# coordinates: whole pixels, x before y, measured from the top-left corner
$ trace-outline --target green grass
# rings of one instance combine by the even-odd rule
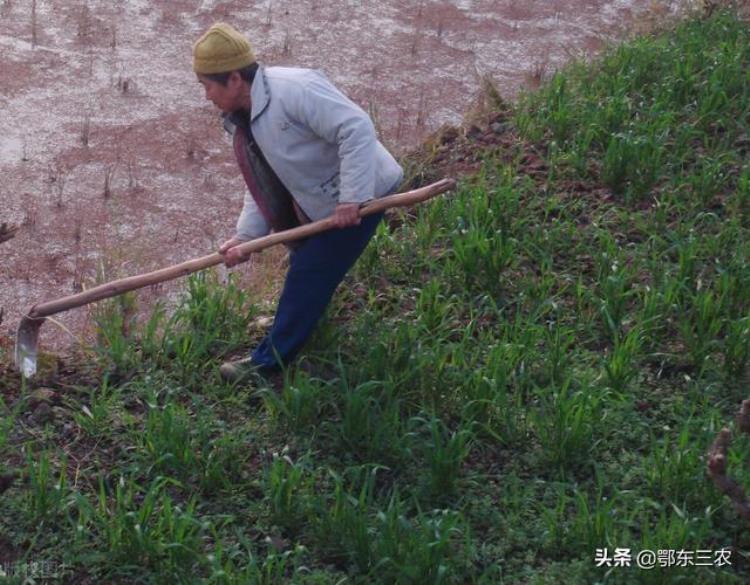
[[[301,357],[309,367],[285,371],[281,391],[259,381],[240,387],[222,384],[215,370],[224,355],[258,341],[247,329],[256,308],[234,284],[221,285],[210,274],[190,279],[184,301],[171,316],[160,308],[142,325],[130,321],[128,299],[100,308],[97,368],[73,385],[49,379],[62,395],[45,422],[29,416],[30,405],[7,380],[0,412],[0,459],[17,478],[0,500],[0,554],[15,562],[50,560],[67,565],[65,582],[130,583],[637,584],[741,584],[750,580],[748,527],[705,476],[707,449],[747,395],[750,352],[750,68],[750,29],[727,12],[610,49],[596,63],[572,65],[513,107],[520,155],[510,164],[488,152],[480,173],[462,179],[455,194],[431,202],[398,229],[382,225]],[[713,550],[732,548],[731,567],[596,568],[596,549]],[[736,437],[728,456],[731,473],[750,489],[749,437]],[[545,157],[546,174],[525,174],[523,154],[532,151]]]

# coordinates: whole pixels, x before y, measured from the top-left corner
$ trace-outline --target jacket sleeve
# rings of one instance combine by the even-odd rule
[[[244,204],[236,225],[236,238],[243,241],[251,240],[268,234],[270,229],[252,196],[249,192],[246,192],[244,198]]]
[[[316,134],[329,143],[337,146],[340,163],[340,186],[339,203],[363,202],[375,198],[375,169],[377,137],[373,123],[365,112],[329,82],[323,74],[316,72],[310,81],[305,84],[298,113],[301,122],[305,124]]]

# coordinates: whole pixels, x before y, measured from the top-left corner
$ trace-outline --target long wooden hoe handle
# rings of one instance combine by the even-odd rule
[[[34,305],[28,312],[27,318],[38,319],[130,291],[170,280],[196,272],[223,262],[224,258],[220,253],[214,253],[159,270],[106,283],[76,294],[47,302]],[[391,195],[367,202],[361,206],[359,214],[361,218],[390,208],[408,206],[424,201],[453,188],[455,184],[454,179],[445,179],[415,190]],[[237,246],[243,255],[249,257],[250,254],[280,243],[284,243],[311,236],[336,227],[331,217],[249,241]]]

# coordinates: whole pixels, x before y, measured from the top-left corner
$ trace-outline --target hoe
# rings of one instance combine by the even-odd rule
[[[148,273],[125,278],[106,283],[76,294],[32,306],[21,320],[17,332],[15,351],[15,364],[25,378],[35,376],[37,368],[37,349],[40,327],[48,316],[137,289],[191,274],[223,262],[223,256],[218,252]],[[391,208],[409,206],[429,199],[455,187],[455,181],[451,179],[445,179],[415,190],[386,196],[363,204],[360,209],[360,218]],[[334,227],[333,219],[327,218],[292,229],[272,234],[238,245],[245,259],[249,258],[250,254],[280,243],[284,243],[314,235]]]

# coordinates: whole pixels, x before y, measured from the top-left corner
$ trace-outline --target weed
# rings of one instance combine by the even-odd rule
[[[266,408],[273,418],[281,421],[290,429],[296,432],[303,432],[313,427],[321,418],[322,411],[326,404],[326,393],[331,390],[330,385],[310,378],[298,369],[291,380],[288,374],[281,392],[270,389],[261,391]]]
[[[578,391],[573,388],[571,379],[567,378],[559,388],[552,388],[540,396],[540,407],[532,416],[533,425],[542,450],[542,458],[551,464],[563,469],[585,466],[590,463],[589,457],[596,445],[595,430],[599,420],[598,412],[601,399],[593,393],[593,389],[585,386]]]
[[[489,349],[485,367],[479,370],[467,381],[465,393],[465,403],[462,409],[463,418],[474,426],[478,434],[492,439],[503,445],[512,445],[522,440],[527,434],[526,411],[523,392],[514,391],[514,382],[523,383],[525,373],[523,348],[507,341],[493,346]]]
[[[511,222],[512,214],[519,207],[518,195],[513,183],[513,175],[507,171],[500,179],[500,184],[496,186],[480,186],[459,194],[454,212],[456,226],[450,241],[451,258],[452,262],[448,269],[458,277],[458,283],[469,290],[496,293],[499,289],[501,273],[513,263],[517,246],[517,240],[514,236],[515,232],[524,228],[518,221]]]
[[[304,461],[295,462],[287,455],[281,456],[275,455],[267,472],[266,489],[270,505],[271,520],[277,525],[291,532],[298,528],[304,519],[307,508],[307,500],[310,496],[310,489],[311,485],[309,473],[305,469]]]
[[[626,542],[630,539],[625,535],[617,533],[623,529],[618,525],[619,515],[627,524],[630,520],[624,509],[624,504],[617,495],[609,497],[605,492],[601,477],[597,477],[596,491],[591,499],[584,493],[577,490],[571,498],[563,487],[556,487],[554,504],[543,507],[541,513],[544,523],[546,540],[553,554],[576,554],[579,550],[592,551],[603,548],[615,548],[618,542]]]
[[[599,484],[593,498],[590,502],[587,495],[581,492],[575,494],[573,504],[574,509],[568,536],[571,543],[575,543],[576,548],[585,543],[580,549],[591,551],[603,546],[612,547],[618,542],[628,542],[629,539],[622,534],[618,534],[623,523],[627,526],[628,518],[617,518],[622,515],[621,510],[623,505],[616,494],[608,497],[604,492],[603,487]]]
[[[29,472],[28,513],[32,519],[39,521],[62,511],[63,505],[67,496],[66,468],[68,463],[64,460],[60,463],[59,470],[56,474],[48,452],[43,452],[35,459],[27,458],[27,468]]]
[[[201,416],[192,416],[182,407],[175,403],[169,403],[164,408],[154,405],[149,407],[142,439],[143,451],[147,454],[152,466],[157,470],[165,474],[174,474],[185,481],[193,476],[202,474],[203,460],[208,454],[210,449],[211,433],[210,420]]]
[[[241,433],[234,431],[228,431],[216,438],[211,438],[206,446],[204,445],[200,466],[200,475],[199,484],[204,494],[213,495],[221,488],[233,488],[243,481],[243,474],[248,458],[248,450],[246,440]]]
[[[625,265],[617,250],[616,244],[606,232],[603,236],[605,250],[599,258],[598,277],[600,301],[600,312],[605,326],[613,340],[617,340],[622,334],[622,329],[630,298],[633,294],[630,285],[632,278],[629,270]]]
[[[450,328],[454,325],[456,317],[456,303],[454,299],[446,298],[440,282],[436,280],[431,280],[420,290],[416,300],[416,311],[419,321],[425,332],[435,335]]]
[[[108,379],[104,378],[100,387],[93,389],[89,392],[88,405],[84,404],[81,406],[80,411],[74,414],[74,419],[80,428],[93,437],[99,437],[107,434],[112,430],[111,421],[115,409],[120,397],[115,392],[111,386]]]
[[[621,338],[616,339],[614,346],[605,363],[605,370],[609,387],[617,393],[623,393],[626,389],[628,384],[635,376],[639,370],[638,359],[642,354],[642,348],[644,344],[644,335],[640,326],[635,326]]]
[[[431,514],[419,513],[413,518],[408,518],[398,497],[395,493],[389,501],[385,510],[377,513],[375,527],[377,537],[374,543],[375,563],[369,574],[385,582],[399,583],[403,582],[448,583],[457,573],[450,548],[462,531],[459,516],[448,510],[437,510]]]
[[[658,512],[653,519],[645,512],[641,514],[640,527],[641,538],[637,546],[639,550],[658,550],[675,551],[675,560],[678,554],[685,556],[684,551],[689,551],[688,556],[694,556],[694,550],[704,550],[701,544],[693,544],[705,542],[709,520],[707,517],[690,517],[676,505]],[[681,570],[680,565],[676,564],[668,569],[664,567],[657,567],[655,572],[649,572],[643,582],[648,584],[667,583],[678,583],[683,582],[687,579],[691,580],[696,579],[696,574],[703,574],[698,580],[709,583],[716,581],[716,576],[711,576],[709,572],[703,573],[701,567],[691,567],[692,571]]]
[[[6,405],[2,398],[0,398],[0,452],[1,454],[5,445],[9,443],[10,436],[15,423],[17,413]]]
[[[703,452],[704,447],[697,439],[696,423],[689,417],[681,426],[676,436],[667,436],[660,440],[655,437],[651,441],[655,446],[645,466],[647,485],[653,498],[665,505],[670,504],[683,508],[687,506],[692,509],[699,507],[705,508],[708,501],[715,507],[719,500],[717,494],[712,494],[704,476]]]
[[[290,575],[303,574],[310,570],[304,565],[305,548],[300,545],[291,550],[281,552],[269,551],[264,558],[256,551],[257,547],[242,534],[237,534],[233,542],[225,546],[217,535],[213,536],[216,543],[214,550],[206,557],[211,570],[206,582],[218,585],[238,585],[246,583],[251,583],[261,585],[276,585],[289,582]]]
[[[399,400],[388,393],[388,389],[376,382],[366,382],[354,388],[343,387],[341,401],[339,407],[339,422],[335,425],[327,425],[339,442],[344,452],[363,463],[375,463],[388,466],[399,465],[408,453],[408,443],[403,439],[407,433],[406,426],[402,421],[400,410],[401,404]]]
[[[451,544],[462,531],[459,517],[454,513],[444,510],[428,514],[420,512],[410,518],[402,501],[396,492],[391,495],[385,508],[371,515],[367,509],[373,504],[374,471],[366,475],[359,493],[355,495],[347,492],[340,477],[334,476],[335,488],[333,500],[327,508],[319,509],[318,534],[329,556],[346,565],[352,564],[359,573],[368,578],[390,583],[413,582],[447,583],[455,569],[449,553]]]
[[[411,423],[428,430],[430,438],[429,442],[419,441],[426,446],[424,455],[428,468],[428,474],[426,480],[426,487],[427,495],[430,501],[443,502],[453,497],[458,488],[462,465],[469,454],[471,447],[472,432],[465,428],[460,428],[456,431],[450,431],[441,420],[434,418],[429,420],[415,416]]]
[[[694,366],[700,373],[704,368],[709,354],[719,345],[718,336],[722,327],[722,322],[721,318],[723,299],[716,296],[712,290],[700,290],[693,295],[689,295],[683,301],[682,311],[685,316],[679,323],[679,329],[690,354]]]
[[[107,573],[113,578],[119,575],[142,575],[152,571],[160,576],[160,583],[188,579],[200,565],[201,535],[205,528],[196,516],[196,504],[193,499],[184,504],[175,504],[167,492],[167,487],[177,485],[173,480],[158,478],[145,490],[133,481],[121,476],[112,480],[111,488],[101,479],[94,504],[79,496],[76,503],[76,515],[72,520],[76,526],[78,537],[83,543],[94,534],[105,541],[108,553]]]
[[[745,370],[750,359],[750,316],[735,320],[731,320],[726,323],[726,333],[722,343],[722,348],[724,360],[724,370],[728,378],[733,379],[739,378]]]
[[[639,137],[624,133],[619,133],[612,136],[606,149],[603,161],[602,178],[605,184],[610,187],[615,194],[625,195],[626,200],[641,200],[648,194],[658,178],[658,173],[663,155],[660,146],[662,139],[658,137]]]
[[[201,272],[190,277],[188,281],[188,294],[165,326],[164,344],[172,360],[188,375],[205,367],[207,361],[238,346],[243,342],[250,323],[256,314],[249,302],[246,294],[231,278],[224,286],[219,286],[215,273]]]
[[[137,363],[137,359],[131,337],[137,311],[136,293],[130,292],[99,302],[92,307],[92,316],[95,326],[97,341],[96,350],[113,366],[115,371],[121,373],[127,371]],[[108,279],[108,268],[103,262],[97,273],[97,282],[102,283]]]

